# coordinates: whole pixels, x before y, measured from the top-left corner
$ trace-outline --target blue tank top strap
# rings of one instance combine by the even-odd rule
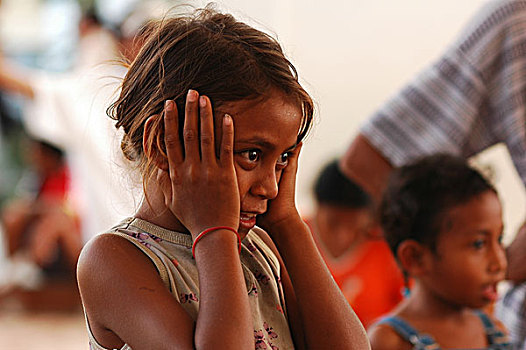
[[[421,334],[408,323],[400,318],[395,316],[387,316],[379,320],[377,324],[386,324],[390,326],[404,339],[409,342],[413,345],[413,350],[438,350],[441,348],[439,346],[432,337],[426,334]]]
[[[506,334],[498,328],[496,326],[494,322],[489,318],[487,314],[479,310],[475,310],[475,314],[479,317],[484,327],[487,336],[488,344],[488,349],[495,350],[510,350],[513,348]]]

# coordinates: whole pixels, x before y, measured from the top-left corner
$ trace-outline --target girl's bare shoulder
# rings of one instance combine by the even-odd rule
[[[113,270],[127,266],[130,258],[138,258],[140,261],[144,259],[149,260],[146,256],[139,251],[132,243],[116,235],[109,233],[104,233],[96,236],[89,240],[83,248],[80,255],[78,265],[78,272],[90,272],[93,268],[110,267],[107,272],[112,273],[117,272]]]

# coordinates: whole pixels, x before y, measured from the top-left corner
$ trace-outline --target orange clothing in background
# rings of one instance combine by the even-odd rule
[[[57,171],[43,179],[38,193],[38,200],[47,200],[64,201],[67,199],[70,188],[70,176],[68,167],[66,165],[62,165]]]
[[[337,259],[330,258],[314,234],[315,238],[321,253],[336,282],[357,315],[366,328],[377,318],[391,311],[403,298],[402,293],[404,283],[402,274],[386,242],[380,239],[373,239],[366,241],[352,251]]]

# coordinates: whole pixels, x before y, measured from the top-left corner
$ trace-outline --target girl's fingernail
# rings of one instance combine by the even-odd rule
[[[165,110],[168,111],[172,111],[173,107],[172,101],[170,100],[166,100],[165,103]]]
[[[224,120],[224,124],[227,125],[231,125],[232,121],[232,119],[230,115],[226,114],[225,113],[223,120]]]
[[[193,102],[195,102],[197,99],[197,92],[194,90],[190,89],[188,92],[187,97],[188,101]]]
[[[200,107],[206,107],[207,101],[206,103],[206,98],[204,96],[200,96],[199,101]]]

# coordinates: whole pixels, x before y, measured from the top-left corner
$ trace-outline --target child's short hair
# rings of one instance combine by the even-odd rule
[[[457,205],[463,204],[475,197],[487,191],[496,192],[495,188],[477,171],[469,166],[464,158],[440,154],[423,158],[411,164],[402,167],[394,171],[390,178],[380,206],[380,222],[385,234],[385,238],[396,258],[398,245],[405,240],[415,240],[435,250],[437,238],[441,228],[441,220],[448,210]]]
[[[166,156],[162,140],[163,128],[162,114],[165,101],[171,99],[175,101],[179,114],[180,134],[184,123],[184,106],[188,90],[193,89],[210,98],[215,111],[225,103],[246,100],[263,101],[275,90],[297,105],[303,116],[298,136],[298,142],[305,136],[311,124],[314,107],[312,99],[299,83],[296,69],[284,55],[280,45],[274,38],[239,21],[230,15],[217,12],[209,7],[188,16],[168,17],[148,24],[141,32],[138,39],[142,46],[123,81],[120,96],[108,109],[108,115],[117,121],[116,128],[122,127],[125,133],[121,144],[124,154],[129,160],[136,161],[146,182],[157,167],[143,153],[143,131],[146,120],[153,116],[152,131],[146,141],[150,149]]]
[[[366,208],[371,207],[372,203],[368,194],[359,186],[343,174],[339,168],[338,161],[334,160],[326,165],[320,172],[314,184],[314,193],[316,201],[321,204],[326,204],[350,208]]]

